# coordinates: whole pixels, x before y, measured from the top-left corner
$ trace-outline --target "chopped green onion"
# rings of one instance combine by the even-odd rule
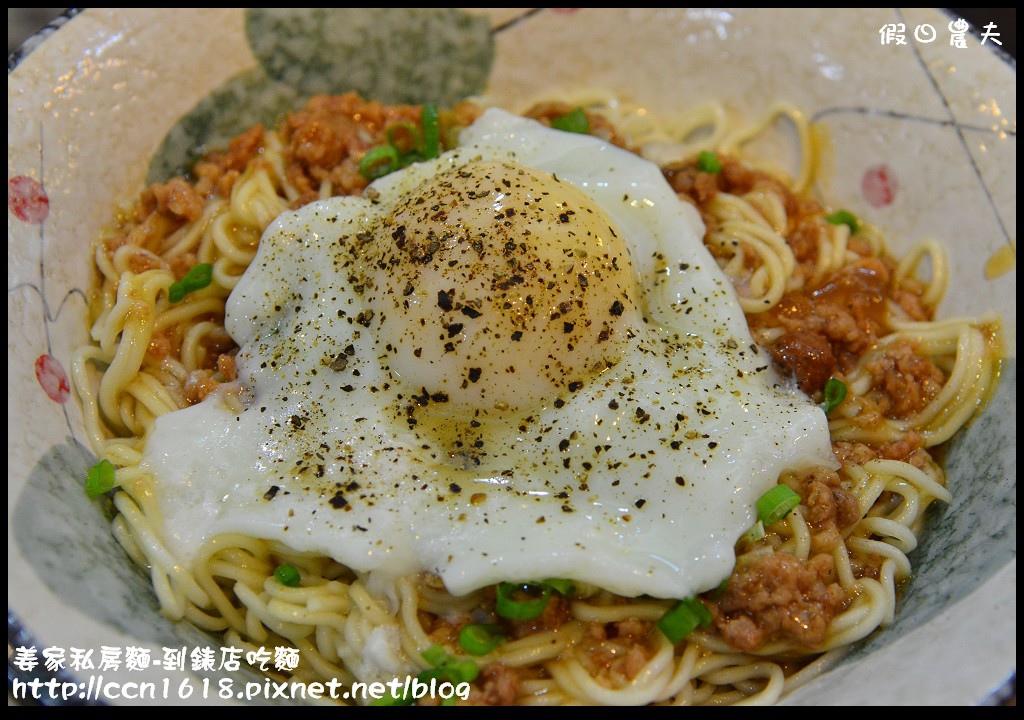
[[[501,583],[497,586],[496,603],[496,612],[502,617],[513,620],[531,620],[541,615],[547,607],[552,591],[552,587],[543,583],[539,586],[517,583]],[[513,599],[515,594],[522,591],[529,592],[540,588],[540,596],[532,599],[522,600]]]
[[[422,144],[421,151],[423,159],[432,159],[438,156],[440,152],[440,129],[438,109],[436,105],[432,104],[423,105],[421,122],[422,126]]]
[[[359,173],[369,180],[375,180],[407,166],[413,163],[437,157],[441,151],[439,113],[436,104],[423,104],[420,128],[408,121],[397,122],[388,127],[386,131],[388,142],[370,149],[359,164]]]
[[[830,378],[827,382],[824,389],[824,402],[820,405],[826,414],[828,414],[845,400],[847,393],[847,387],[845,383],[835,378]]]
[[[826,221],[834,225],[847,225],[850,229],[851,234],[856,234],[860,228],[860,223],[856,216],[847,210],[840,210],[827,216]]]
[[[756,502],[756,508],[758,519],[766,527],[770,527],[781,520],[800,504],[801,500],[800,496],[787,486],[779,484],[766,493]]]
[[[375,147],[368,151],[360,163],[358,172],[368,179],[373,180],[384,176],[400,168],[399,151],[392,145],[388,144]]]
[[[394,688],[388,694],[373,700],[370,706],[383,707],[391,707],[410,706],[414,704],[415,700],[411,692],[405,697],[403,689],[402,695],[396,694]]]
[[[716,154],[709,151],[703,151],[698,155],[697,164],[697,169],[702,172],[713,174],[721,173],[722,166]]]
[[[591,129],[589,122],[585,113],[582,108],[578,107],[572,111],[551,121],[551,127],[558,130],[583,134],[589,134]]]
[[[455,660],[441,668],[444,677],[456,684],[473,682],[479,676],[479,669],[476,663],[471,660]]]
[[[500,626],[492,624],[470,624],[463,627],[460,631],[458,641],[461,648],[470,654],[477,656],[486,655],[499,645],[505,639],[505,631]]]
[[[408,121],[404,121],[395,123],[388,127],[386,132],[389,145],[393,147],[400,155],[407,155],[415,152],[422,146],[422,138],[420,130],[416,125]],[[403,135],[398,135],[400,131]]]
[[[442,679],[447,679],[455,683],[471,682],[478,677],[479,669],[475,662],[471,660],[458,660],[449,655],[440,644],[435,643],[422,652],[421,656],[433,667],[420,673],[420,680],[433,678]]]
[[[209,263],[202,263],[193,266],[184,277],[170,286],[168,294],[170,302],[175,303],[179,302],[189,293],[205,288],[212,282],[213,270],[213,265]]]
[[[452,659],[440,644],[435,643],[421,653],[422,657],[433,667],[438,668]]]
[[[301,579],[298,571],[292,564],[283,564],[276,568],[274,574],[275,578],[283,585],[290,587],[298,587]]]
[[[689,598],[685,601],[698,618],[702,627],[709,627],[714,619],[711,613],[707,608],[698,598],[694,597],[695,598]]]
[[[555,578],[546,580],[542,583],[542,586],[546,586],[566,597],[570,597],[575,594],[575,587],[571,581],[566,579]]]
[[[657,621],[657,626],[672,644],[676,644],[693,632],[699,626],[700,620],[693,611],[685,604],[679,602]]]
[[[674,645],[688,636],[699,626],[708,627],[711,623],[713,618],[709,611],[698,598],[692,597],[678,602],[657,621],[656,625]]]
[[[443,670],[440,668],[434,667],[421,671],[416,678],[422,682],[429,682],[431,680],[442,680],[445,676]]]
[[[741,539],[747,542],[754,542],[763,538],[766,534],[763,522],[758,520]]]
[[[115,481],[115,467],[109,460],[103,459],[93,466],[88,470],[85,485],[85,489],[87,494],[90,499],[94,499],[108,492],[114,487]]]
[[[456,684],[473,682],[479,676],[479,669],[473,660],[459,660],[451,657],[440,644],[435,643],[422,652],[421,656],[433,666],[419,673],[416,678],[419,683],[429,684],[431,680],[446,681]],[[374,700],[371,704],[378,707],[397,706],[409,706],[414,704],[416,699],[413,695],[397,694],[393,688],[390,694]]]
[[[547,606],[552,592],[557,592],[564,596],[571,597],[575,592],[575,587],[570,580],[558,578],[551,578],[542,582],[518,583],[500,583],[497,587],[496,610],[499,615],[508,619],[517,620],[531,620],[543,613]],[[532,599],[517,600],[513,596],[519,592],[531,593],[535,595],[539,590],[540,596]]]

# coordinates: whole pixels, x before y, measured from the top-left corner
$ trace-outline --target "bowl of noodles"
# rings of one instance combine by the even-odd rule
[[[999,52],[997,32],[936,10],[426,9],[92,9],[67,15],[9,59],[9,691],[26,704],[469,704],[473,705],[974,704],[1001,702],[1015,675],[1015,305],[1015,61]]]

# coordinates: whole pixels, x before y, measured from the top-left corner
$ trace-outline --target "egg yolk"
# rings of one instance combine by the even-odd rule
[[[388,342],[386,363],[392,374],[418,392],[424,391],[450,411],[478,417],[532,409],[566,394],[617,362],[638,318],[636,280],[626,247],[607,214],[575,187],[553,176],[506,161],[477,161],[446,171],[406,195],[376,230],[372,241],[369,303]]]

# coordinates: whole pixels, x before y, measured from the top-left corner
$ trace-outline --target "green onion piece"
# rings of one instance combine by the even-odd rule
[[[408,697],[403,698],[398,696],[389,694],[376,699],[372,701],[371,706],[382,707],[390,707],[411,706],[415,701],[410,692]]]
[[[721,173],[722,166],[716,154],[709,151],[703,151],[698,155],[697,164],[697,169],[702,172],[713,174]]]
[[[109,460],[103,459],[93,466],[88,470],[85,485],[85,489],[87,494],[90,499],[94,499],[108,492],[114,487],[115,481],[115,467]]]
[[[787,486],[780,484],[765,493],[756,503],[757,516],[765,527],[770,527],[781,520],[800,504],[801,500],[800,496]]]
[[[851,234],[856,234],[860,228],[860,223],[856,216],[847,210],[840,210],[827,216],[826,221],[834,225],[846,225],[850,228]]]
[[[301,578],[298,571],[292,564],[282,564],[275,569],[274,576],[282,585],[289,587],[299,587]]]
[[[422,111],[422,153],[423,159],[431,159],[437,157],[440,152],[440,130],[438,109],[436,105],[432,104],[424,104]]]
[[[821,406],[825,413],[828,414],[845,400],[847,393],[847,386],[841,381],[835,378],[830,378],[827,382],[824,389],[824,401]]]
[[[427,681],[432,678],[441,679],[447,679],[455,683],[471,682],[478,677],[479,669],[475,662],[471,660],[458,660],[449,655],[440,644],[433,644],[420,654],[432,667],[419,674],[419,679]]]
[[[189,293],[205,288],[212,282],[213,270],[213,265],[209,263],[203,263],[193,266],[184,277],[170,286],[168,295],[171,303],[178,303]]]
[[[577,107],[576,109],[562,116],[555,118],[551,121],[551,127],[558,130],[583,134],[589,134],[591,129],[589,122],[585,113],[581,107]]]
[[[410,706],[414,704],[415,700],[411,693],[405,697],[395,694],[393,690],[388,694],[375,699],[371,702],[371,706],[382,707],[389,707]]]
[[[678,602],[657,621],[656,625],[671,643],[676,644],[692,633],[700,624],[700,619],[691,606],[684,601]]]
[[[458,641],[461,648],[472,655],[479,656],[488,654],[504,640],[505,632],[500,626],[492,624],[470,624],[463,627],[460,631]]]
[[[496,605],[496,612],[502,617],[513,620],[531,620],[541,615],[547,606],[553,589],[548,585],[540,585],[541,597],[525,600],[517,600],[513,598],[517,592],[534,590],[538,587],[528,584],[506,583],[501,583],[497,586]]]
[[[713,620],[712,614],[702,602],[697,597],[691,597],[683,601],[698,618],[701,627],[706,627],[710,626]]]
[[[713,616],[704,604],[696,597],[690,597],[678,602],[658,620],[657,626],[674,645],[686,637],[698,627],[707,627],[712,624]]]
[[[558,578],[546,579],[541,585],[548,587],[564,596],[569,597],[573,596],[575,592],[575,588],[573,584],[570,580]]]
[[[389,144],[400,154],[408,154],[416,152],[420,147],[422,142],[422,138],[420,130],[416,125],[408,121],[403,121],[395,123],[388,127],[386,132]],[[398,135],[401,130],[402,135]]]
[[[433,644],[422,653],[422,657],[434,667],[424,670],[417,675],[416,680],[423,684],[429,684],[431,680],[448,681],[454,684],[473,681],[479,676],[479,669],[474,661],[453,659],[440,644]],[[375,699],[370,705],[381,707],[411,706],[416,703],[412,693],[407,696],[396,694],[393,689],[388,695]]]
[[[417,679],[422,682],[429,683],[430,680],[443,680],[446,676],[444,670],[434,667],[436,668],[430,668],[422,671],[417,675]]]
[[[368,151],[361,161],[359,167],[359,173],[369,180],[374,180],[384,176],[400,168],[399,152],[392,144],[376,146]]]
[[[447,679],[455,684],[459,684],[465,682],[472,682],[477,679],[479,673],[479,669],[476,663],[471,660],[455,660],[447,664],[441,669],[443,674]]]
[[[742,540],[749,542],[754,542],[763,538],[766,534],[763,522],[758,520],[742,538]]]
[[[439,668],[451,661],[451,657],[440,644],[435,643],[421,653],[423,659],[435,668]]]

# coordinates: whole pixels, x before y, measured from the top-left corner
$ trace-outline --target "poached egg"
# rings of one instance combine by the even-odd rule
[[[153,474],[168,547],[185,564],[219,533],[240,532],[331,557],[356,571],[386,578],[434,572],[456,596],[501,581],[580,580],[626,596],[681,598],[715,587],[733,571],[735,541],[756,522],[755,502],[788,470],[836,465],[823,410],[781,377],[753,342],[734,290],[702,243],[704,227],[695,208],[676,197],[656,165],[597,138],[559,131],[493,108],[462,133],[458,148],[375,181],[362,197],[336,197],[284,213],[264,231],[256,257],[229,298],[225,327],[240,346],[237,364],[247,400],[239,413],[217,393],[198,405],[161,416],[147,441],[143,464]]]

